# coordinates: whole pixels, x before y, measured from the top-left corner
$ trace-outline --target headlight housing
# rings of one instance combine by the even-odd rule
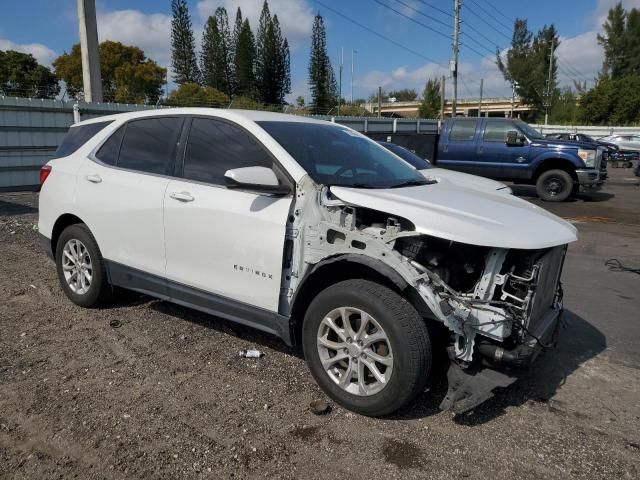
[[[587,167],[591,168],[595,168],[596,160],[596,150],[588,149],[578,149],[578,155],[584,162]]]

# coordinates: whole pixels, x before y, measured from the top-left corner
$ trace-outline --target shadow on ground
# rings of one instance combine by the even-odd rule
[[[600,192],[584,193],[580,193],[573,195],[563,202],[566,203],[585,202],[592,203],[605,202],[610,200],[616,196],[610,193],[599,191]],[[535,186],[527,185],[510,185],[514,195],[527,199],[537,199],[538,197]]]
[[[0,200],[0,216],[15,216],[27,214],[32,214],[37,213],[38,209],[36,207],[26,204],[22,203],[18,198],[16,201],[12,201]]]

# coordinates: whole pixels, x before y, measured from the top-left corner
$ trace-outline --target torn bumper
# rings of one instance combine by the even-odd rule
[[[517,380],[522,369],[530,367],[543,349],[555,346],[561,321],[562,309],[550,309],[536,329],[530,333],[523,343],[510,350],[493,344],[478,344],[476,348],[481,355],[482,363],[478,362],[466,368],[462,368],[459,363],[455,361],[455,353],[449,352],[452,359],[447,375],[448,385],[448,391],[440,406],[440,410],[451,411],[457,414],[463,413],[472,409],[494,396],[494,389],[507,387]]]

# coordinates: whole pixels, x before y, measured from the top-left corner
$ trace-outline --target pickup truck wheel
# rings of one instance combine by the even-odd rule
[[[380,416],[392,413],[404,406],[423,390],[429,375],[432,359],[430,339],[425,322],[410,303],[391,289],[367,280],[356,279],[344,281],[329,287],[317,295],[310,305],[306,313],[303,326],[303,345],[305,357],[314,378],[325,392],[338,403],[350,410],[369,416]]]
[[[61,233],[56,245],[56,264],[59,280],[66,295],[71,301],[80,306],[87,308],[95,307],[107,301],[111,295],[111,288],[107,280],[103,257],[91,232],[85,224],[75,224],[68,227]]]
[[[536,189],[539,196],[542,200],[547,201],[561,202],[567,199],[573,190],[573,180],[570,174],[563,170],[549,170],[542,173],[539,177],[536,183]]]

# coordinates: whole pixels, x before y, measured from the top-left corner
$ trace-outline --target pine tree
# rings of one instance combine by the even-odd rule
[[[283,39],[277,16],[271,17],[267,1],[265,0],[263,6],[260,18],[256,45],[256,82],[258,98],[264,103],[271,104],[283,104],[285,94],[290,93],[289,49],[287,40]]]
[[[603,46],[604,52],[604,58],[602,72],[603,75],[615,78],[620,77],[624,70],[627,61],[625,54],[625,35],[627,14],[620,2],[608,11],[607,19],[603,25],[603,34],[597,36],[598,43]]]
[[[234,59],[235,63],[236,95],[241,96],[247,96],[252,98],[256,97],[255,72],[254,73],[256,53],[255,48],[255,40],[247,18],[242,23],[237,36]]]
[[[192,30],[191,20],[186,0],[172,0],[171,6],[172,10],[172,29],[171,33],[172,63],[175,82],[179,84],[194,82],[199,82],[200,78],[195,49],[195,42]]]
[[[224,7],[218,7],[215,11],[215,16],[217,23],[220,38],[217,53],[216,62],[217,68],[220,72],[220,90],[225,92],[231,97],[233,96],[235,83],[234,76],[234,66],[232,38],[229,26],[227,11]]]
[[[336,84],[335,77],[326,48],[326,35],[323,18],[318,13],[314,19],[312,31],[312,41],[310,59],[308,71],[309,75],[308,83],[310,87],[312,100],[311,103],[311,112],[317,114],[325,114],[334,106],[336,99]]]
[[[201,47],[202,48],[200,62],[200,66],[203,85],[215,88],[220,90],[216,59],[218,55],[220,40],[220,36],[216,18],[210,15],[205,24]]]
[[[432,119],[437,117],[439,114],[441,99],[441,95],[439,82],[437,79],[429,78],[426,83],[423,93],[422,100],[419,106],[419,117]]]

